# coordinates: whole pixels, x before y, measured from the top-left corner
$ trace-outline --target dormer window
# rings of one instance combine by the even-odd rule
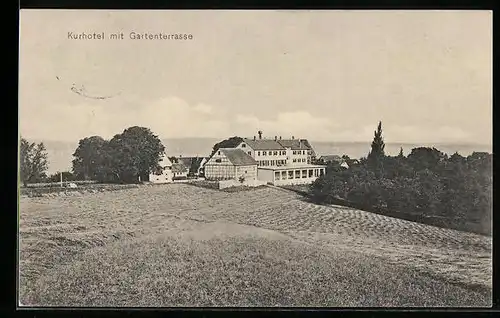
[[[246,144],[242,144],[241,148],[242,146],[242,148],[246,148]]]

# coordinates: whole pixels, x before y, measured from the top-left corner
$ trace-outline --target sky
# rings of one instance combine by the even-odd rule
[[[370,141],[377,124],[382,120],[385,142],[468,143],[492,144],[492,11],[180,11],[116,11],[20,10],[19,129],[22,137],[40,140],[71,141],[94,135],[110,138],[131,126],[146,126],[162,138],[206,137],[223,138],[232,136],[253,137],[261,129],[264,137],[293,136],[316,141]],[[191,34],[193,40],[156,40],[130,39],[130,32],[144,33]],[[106,40],[76,40],[68,38],[68,33],[104,33]],[[109,33],[123,32],[124,40],[109,39]],[[71,87],[84,88],[86,97],[75,93]]]

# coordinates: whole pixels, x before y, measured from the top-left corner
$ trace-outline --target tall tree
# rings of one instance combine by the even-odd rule
[[[48,164],[46,148],[42,142],[38,144],[29,142],[25,139],[21,137],[20,148],[20,179],[25,187],[28,183],[39,182],[43,180],[46,176],[46,171],[48,168]]]
[[[75,158],[72,162],[72,169],[77,179],[82,180],[97,180],[100,173],[102,172],[104,163],[104,152],[106,151],[105,146],[107,142],[106,140],[99,136],[91,136],[80,140],[77,148],[73,154]]]
[[[383,173],[383,160],[385,157],[385,145],[382,134],[382,124],[380,120],[377,129],[374,133],[374,138],[371,145],[371,149],[367,157],[367,163],[370,168],[374,171],[377,177],[381,177]]]
[[[112,170],[114,174],[119,176],[120,181],[125,182],[135,182],[139,180],[144,181],[148,181],[150,173],[158,168],[159,162],[165,148],[158,136],[153,134],[149,128],[134,126],[126,129],[120,134],[114,136],[109,142],[110,146],[109,150]]]
[[[371,149],[368,155],[368,159],[378,159],[385,156],[385,145],[382,134],[382,124],[380,121],[374,134],[374,138],[371,145]]]

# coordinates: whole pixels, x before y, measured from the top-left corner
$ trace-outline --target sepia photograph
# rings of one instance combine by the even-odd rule
[[[486,308],[492,306],[492,169],[493,151],[492,10],[83,10],[21,9],[19,21],[18,307],[255,307],[352,308],[383,307]]]

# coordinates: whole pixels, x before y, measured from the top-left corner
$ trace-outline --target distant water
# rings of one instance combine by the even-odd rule
[[[162,139],[163,143],[167,150],[168,156],[206,156],[210,155],[213,145],[221,140],[220,139],[210,138],[186,138],[184,139]],[[487,152],[492,153],[492,147],[487,145],[482,145],[466,144],[462,145],[456,144],[416,144],[394,143],[387,143],[385,149],[387,155],[397,155],[402,146],[404,155],[410,154],[412,148],[421,147],[434,147],[441,151],[450,155],[457,152],[464,156],[467,156],[475,151]],[[43,141],[47,149],[49,164],[49,174],[61,171],[69,171],[71,167],[72,156],[79,142]],[[352,158],[357,158],[366,157],[370,149],[371,142],[364,143],[356,142],[310,142],[318,156],[325,155],[347,155]],[[36,142],[40,141],[32,140]]]
[[[404,155],[408,155],[412,149],[420,147],[433,147],[449,155],[457,152],[463,156],[467,156],[475,152],[485,152],[492,153],[492,146],[468,144],[461,145],[457,144],[419,144],[397,143],[387,143],[385,147],[385,151],[387,155],[392,155],[394,156],[399,154],[401,148],[403,148]],[[366,143],[354,142],[343,142],[339,143],[331,142],[310,142],[318,156],[332,154],[341,155],[345,154],[352,158],[357,158],[366,157],[371,147],[371,142]]]

